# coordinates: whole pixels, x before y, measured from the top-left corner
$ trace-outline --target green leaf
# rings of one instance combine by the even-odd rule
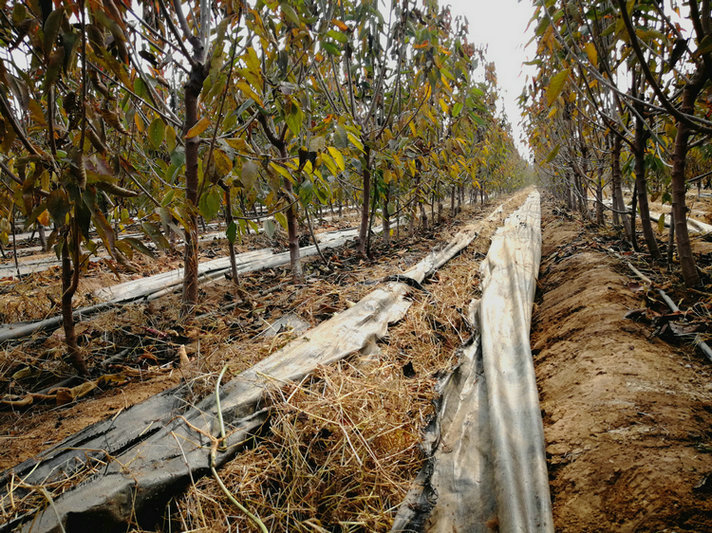
[[[294,9],[287,3],[283,2],[280,6],[283,14],[284,14],[285,20],[289,23],[294,26],[300,26],[300,20],[298,15]]]
[[[185,164],[185,150],[181,147],[177,147],[171,154],[171,163],[176,167],[180,167]]]
[[[75,205],[75,218],[77,222],[82,235],[86,238],[89,238],[89,234],[91,223],[92,213],[89,206],[84,201],[80,200]]]
[[[560,145],[556,145],[550,152],[547,156],[545,160],[545,163],[550,163],[557,155],[559,151],[561,146]]]
[[[461,112],[463,108],[463,104],[460,102],[456,102],[458,103],[455,103],[452,109],[452,116],[453,118],[457,118]]]
[[[288,229],[288,226],[286,217],[283,213],[279,212],[274,215],[275,220],[286,230]]]
[[[44,29],[44,45],[46,54],[49,54],[53,47],[57,39],[59,31],[64,15],[64,9],[60,8],[51,12],[44,24],[43,31]]]
[[[712,52],[712,35],[708,35],[703,38],[698,47],[695,53],[697,56],[705,54]]]
[[[149,222],[144,222],[141,226],[144,231],[159,248],[166,250],[170,249],[170,244],[160,230],[157,225]]]
[[[143,81],[140,77],[136,77],[134,81],[134,91],[136,95],[145,100],[149,99],[148,89]]]
[[[20,1],[14,4],[12,12],[12,20],[15,26],[19,26],[26,20],[27,16],[27,11],[25,7]]]
[[[155,118],[149,126],[148,131],[149,140],[154,149],[159,149],[163,141],[165,134],[165,126],[161,118]]]
[[[343,149],[348,148],[349,144],[348,137],[345,130],[341,125],[337,125],[336,130],[334,134],[334,145],[338,148]]]
[[[204,193],[199,200],[199,211],[206,221],[212,220],[216,216],[220,209],[222,202],[222,193],[216,188],[212,188],[212,189]]]
[[[303,118],[303,114],[300,108],[296,103],[292,102],[289,111],[285,117],[285,120],[289,129],[295,137],[298,136],[302,126]]]
[[[326,142],[323,136],[317,136],[310,139],[309,144],[309,150],[315,152],[322,151],[326,149]]]
[[[330,55],[334,56],[338,56],[340,53],[340,49],[336,44],[326,41],[322,41],[321,44],[322,48]]]
[[[562,91],[568,78],[570,73],[570,69],[565,69],[552,77],[546,91],[546,97],[548,106],[551,106],[558,97]]]
[[[339,42],[344,43],[348,42],[348,37],[343,33],[339,31],[335,30],[330,30],[327,32],[327,36],[328,36]]]
[[[170,189],[167,194],[165,194],[161,200],[161,207],[165,207],[170,204],[175,194],[175,189]]]
[[[664,233],[665,223],[665,213],[661,214],[658,220],[658,230],[660,233]]]
[[[226,230],[226,236],[230,244],[234,244],[236,240],[237,228],[237,224],[233,221],[232,220]]]
[[[165,139],[167,148],[169,152],[173,151],[177,145],[177,141],[175,129],[170,125],[165,128]]]
[[[254,188],[257,182],[259,175],[257,164],[252,161],[248,161],[243,164],[241,174],[241,181],[244,188],[250,189]]]
[[[309,203],[314,193],[314,187],[311,181],[307,179],[300,185],[298,190],[298,194],[303,205]]]
[[[148,248],[145,244],[138,239],[130,237],[127,237],[121,240],[129,244],[131,247],[141,253],[150,257],[154,257],[156,256],[153,251]]]
[[[274,220],[270,218],[264,220],[263,226],[265,234],[271,239],[274,235],[276,231],[277,227]]]
[[[65,191],[61,189],[58,189],[51,192],[47,201],[47,208],[56,226],[61,226],[64,224],[66,215],[69,211],[69,200]]]

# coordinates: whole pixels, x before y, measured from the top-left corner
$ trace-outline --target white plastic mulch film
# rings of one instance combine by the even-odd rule
[[[64,531],[125,531],[127,522],[136,519],[147,524],[159,519],[169,498],[209,471],[210,448],[213,442],[208,436],[219,434],[216,402],[212,393],[195,405],[187,400],[188,386],[182,386],[159,394],[122,412],[111,419],[92,425],[50,449],[6,472],[0,472],[0,493],[9,476],[20,478],[27,484],[41,485],[64,477],[65,472],[79,472],[88,462],[111,460],[97,474],[54,499],[51,506],[18,518],[12,524],[0,524],[0,532],[19,530],[30,533],[60,533]],[[388,325],[402,319],[410,305],[408,279],[419,284],[463,249],[476,237],[480,223],[474,223],[453,237],[444,248],[434,250],[410,270],[375,289],[356,304],[308,331],[280,350],[241,373],[222,386],[220,410],[227,428],[226,453],[218,452],[215,463],[218,468],[241,450],[240,445],[268,419],[270,404],[267,392],[286,382],[297,382],[321,365],[327,365],[367,348],[387,334]],[[502,214],[502,206],[483,222],[494,220]]]
[[[438,416],[426,432],[424,446],[430,458],[398,513],[392,531],[473,532],[498,530],[504,532],[554,532],[545,457],[545,444],[529,338],[532,308],[541,254],[541,218],[539,194],[535,191],[495,234],[488,254],[482,265],[482,297],[478,305],[472,305],[472,319],[479,321],[481,335],[462,348],[458,367],[439,382]]]

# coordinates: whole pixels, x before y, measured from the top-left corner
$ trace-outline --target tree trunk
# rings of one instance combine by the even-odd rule
[[[596,206],[596,216],[597,224],[601,226],[605,225],[605,222],[603,206],[603,184],[602,169],[599,169],[598,176],[596,183],[596,197],[597,201]]]
[[[645,124],[641,118],[637,118],[636,123],[634,149],[636,185],[638,200],[638,207],[640,214],[642,228],[647,247],[652,257],[656,259],[660,257],[660,254],[652,227],[650,218],[645,171],[645,145],[647,138],[645,130]],[[640,107],[639,113],[643,111]]]
[[[228,239],[229,256],[230,260],[231,272],[236,291],[240,287],[238,274],[237,270],[234,244],[234,240]],[[221,184],[225,194],[225,218],[228,231],[233,221],[231,198],[231,191],[230,187],[222,183]]]
[[[358,252],[362,257],[366,257],[366,249],[369,219],[371,184],[370,151],[370,147],[364,143],[365,158],[364,159],[364,165],[362,173],[363,197],[362,196],[361,218],[359,232]]]
[[[390,183],[385,186],[385,193],[383,207],[383,240],[386,248],[390,247],[390,215],[389,210],[391,187]]]
[[[78,285],[78,264],[74,265],[75,269],[73,271],[69,253],[70,238],[66,235],[62,248],[61,256],[62,262],[62,296],[61,300],[63,324],[67,354],[69,361],[79,375],[85,376],[89,373],[84,359],[79,350],[76,336],[72,302],[75,293]],[[78,246],[78,243],[72,243],[73,246]]]
[[[571,179],[569,175],[567,173],[566,178],[566,205],[569,210],[573,209],[572,187],[571,183]]]
[[[675,235],[675,231],[674,214],[671,209],[670,216],[670,224],[666,254],[667,260],[667,268],[668,272],[672,272],[673,251]]]
[[[283,184],[290,205],[285,214],[287,220],[288,238],[290,257],[290,266],[294,282],[299,284],[303,279],[303,273],[300,258],[299,240],[298,233],[297,205],[291,181],[287,178],[283,178]],[[286,161],[287,155],[286,146],[282,143],[278,148],[282,159]]]
[[[455,211],[455,186],[451,187],[450,202],[450,208],[451,216],[455,216],[456,212]]]
[[[396,194],[396,228],[396,239],[399,240],[400,238],[400,222],[401,218],[400,211],[400,198],[398,194]]]
[[[679,260],[685,285],[689,287],[699,286],[700,280],[691,248],[687,226],[687,212],[685,196],[686,191],[685,176],[685,171],[689,137],[691,132],[689,126],[684,122],[678,119],[673,158],[673,167],[671,172],[672,184],[672,209],[675,228],[675,234]],[[683,88],[681,112],[692,115],[694,111],[694,105],[697,97],[704,83],[705,79],[701,71],[696,73],[692,81]]]
[[[48,251],[47,246],[47,241],[45,229],[43,225],[39,224],[38,230],[38,234],[41,246],[41,250],[44,252]]]
[[[183,296],[181,311],[182,317],[192,314],[198,298],[198,241],[197,234],[198,212],[198,183],[199,137],[194,137],[186,140],[185,156],[186,160],[186,198],[187,208],[185,234]],[[185,104],[186,114],[183,135],[185,136],[192,126],[198,122],[198,100],[206,75],[202,66],[198,64],[191,69],[190,78],[185,87]]]
[[[622,147],[622,140],[616,136],[614,138],[612,154],[612,187],[614,224],[619,225],[621,219],[627,239],[632,242],[630,223],[628,219],[624,214],[619,217],[619,213],[625,212],[625,205],[623,199],[621,183],[620,155]]]

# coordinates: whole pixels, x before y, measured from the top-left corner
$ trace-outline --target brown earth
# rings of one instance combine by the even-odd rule
[[[628,311],[645,307],[644,291],[626,272],[619,260],[612,258],[580,222],[553,212],[550,205],[543,216],[543,248],[539,290],[532,326],[532,343],[544,422],[550,480],[556,530],[567,532],[622,531],[712,531],[712,367],[690,347],[675,347],[651,336],[651,327],[625,318]]]

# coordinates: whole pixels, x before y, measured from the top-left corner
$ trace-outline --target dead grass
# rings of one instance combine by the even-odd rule
[[[434,384],[439,373],[448,370],[454,364],[455,350],[471,333],[463,312],[480,283],[475,252],[488,247],[489,239],[498,224],[492,224],[483,230],[477,240],[441,270],[426,286],[428,293],[417,292],[410,310],[402,321],[391,328],[389,335],[375,353],[361,354],[335,365],[321,368],[308,379],[275,392],[272,399],[274,409],[269,433],[254,448],[240,454],[219,472],[230,492],[251,512],[260,517],[269,531],[321,532],[326,531],[388,531],[396,511],[422,464],[423,456],[419,446],[421,432],[433,413]],[[256,531],[254,524],[228,501],[213,478],[206,477],[170,506],[169,520],[174,528],[195,531]],[[167,522],[161,531],[169,530]]]
[[[421,431],[432,412],[433,386],[437,373],[450,368],[455,348],[470,334],[463,313],[479,281],[474,254],[486,250],[497,223],[488,225],[469,248],[443,268],[427,285],[429,293],[417,292],[407,317],[393,328],[377,354],[361,355],[338,365],[322,368],[310,379],[275,392],[271,431],[256,447],[241,454],[219,473],[232,493],[274,531],[386,531],[423,458],[418,447]],[[348,248],[328,252],[334,271],[330,272],[315,258],[306,261],[307,282],[295,287],[286,268],[254,273],[241,278],[242,287],[251,297],[251,303],[237,299],[229,279],[203,285],[196,320],[183,324],[178,317],[179,297],[176,293],[150,303],[120,308],[84,321],[81,342],[94,368],[106,372],[127,372],[129,384],[106,390],[57,411],[0,413],[0,425],[12,429],[6,452],[0,456],[8,467],[80,428],[59,423],[81,411],[77,424],[103,418],[108,399],[117,398],[126,407],[181,380],[188,381],[196,399],[211,393],[218,371],[229,362],[224,382],[287,344],[295,335],[287,331],[269,339],[260,333],[283,314],[293,313],[313,326],[344,309],[374,289],[375,281],[395,272],[404,271],[459,229],[462,219],[473,219],[472,211],[455,223],[439,227],[439,234],[402,240],[394,250],[376,249],[376,260],[362,261]],[[229,501],[212,478],[205,478],[168,508],[170,522],[183,530],[223,531],[237,527],[249,531],[253,526]],[[7,387],[23,392],[33,380],[12,380],[19,364],[61,377],[65,372],[60,338],[38,336],[31,342],[6,346],[0,357],[0,372]],[[47,499],[37,487],[32,497],[7,513],[19,514]],[[178,368],[176,353],[183,345],[192,361],[190,370]],[[106,365],[107,353],[129,349],[126,360]],[[128,372],[137,367],[146,373]]]

